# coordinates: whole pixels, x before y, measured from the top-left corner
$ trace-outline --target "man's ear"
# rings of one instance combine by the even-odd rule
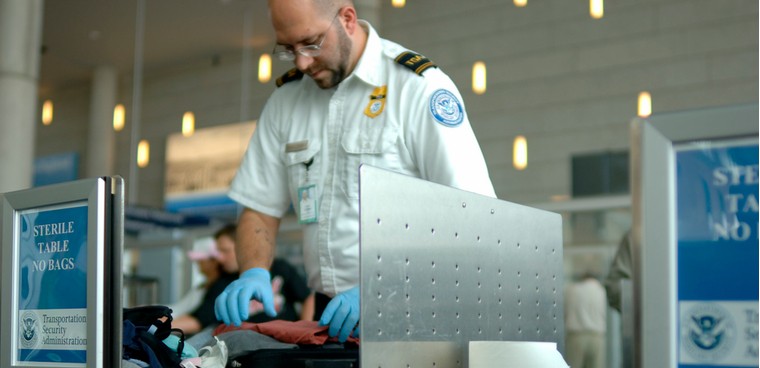
[[[340,10],[340,14],[339,17],[342,23],[344,24],[346,31],[349,35],[353,35],[355,33],[358,26],[357,20],[358,20],[355,8],[352,6],[347,6]]]

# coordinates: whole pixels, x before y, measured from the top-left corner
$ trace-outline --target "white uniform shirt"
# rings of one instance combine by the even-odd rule
[[[567,332],[593,332],[604,333],[606,330],[606,317],[607,303],[605,289],[598,280],[589,278],[582,281],[570,284],[565,291],[565,322]]]
[[[265,106],[242,163],[232,184],[229,196],[244,206],[274,217],[283,217],[291,203],[299,203],[298,189],[313,184],[318,200],[318,221],[304,225],[304,263],[311,289],[333,296],[359,284],[359,231],[358,168],[363,163],[489,196],[495,197],[485,162],[466,115],[461,97],[451,79],[437,68],[430,68],[421,76],[393,60],[407,49],[382,39],[367,22],[359,21],[369,34],[364,52],[353,72],[335,88],[323,91],[308,76],[286,83],[274,92]],[[378,93],[386,86],[385,94]]]

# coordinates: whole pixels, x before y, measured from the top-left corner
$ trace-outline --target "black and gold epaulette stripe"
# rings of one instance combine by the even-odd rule
[[[281,76],[276,80],[276,87],[280,87],[286,83],[293,81],[302,79],[302,78],[304,74],[301,72],[296,68],[293,68]]]
[[[410,69],[416,73],[416,74],[421,75],[426,70],[431,67],[437,67],[437,65],[427,58],[419,54],[414,53],[409,51],[405,51],[396,57],[395,60],[398,63]]]

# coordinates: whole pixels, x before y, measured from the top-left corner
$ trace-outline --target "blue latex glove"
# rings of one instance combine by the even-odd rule
[[[271,285],[271,276],[268,270],[261,268],[252,268],[242,273],[238,279],[229,284],[221,294],[216,298],[215,305],[215,314],[218,319],[229,325],[240,326],[242,321],[248,320],[250,299],[254,299],[262,303],[265,313],[274,318],[277,314],[275,310],[273,293]]]
[[[339,294],[328,303],[319,321],[319,326],[325,326],[329,325],[328,335],[332,337],[338,336],[338,339],[341,343],[346,341],[354,330],[354,337],[359,337],[360,333],[358,324],[360,315],[360,306],[359,299],[360,291],[358,286]]]

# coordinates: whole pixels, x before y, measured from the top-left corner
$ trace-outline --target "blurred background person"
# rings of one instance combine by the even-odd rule
[[[218,260],[219,253],[213,240],[196,244],[195,249],[188,251],[187,256],[188,259],[195,262],[198,269],[204,278],[203,282],[190,288],[178,301],[168,306],[172,309],[173,319],[188,314],[193,311],[199,306],[208,287],[220,276],[223,271],[221,264]]]
[[[188,252],[188,258],[197,262],[200,272],[206,277],[206,281],[198,288],[192,290],[175,305],[171,306],[173,310],[173,316],[172,327],[182,329],[186,336],[193,335],[210,326],[215,327],[218,323],[214,314],[214,301],[227,285],[237,278],[237,272],[227,272],[220,261],[220,254],[217,247],[216,242],[210,242],[199,249]],[[214,239],[218,241],[216,234]]]
[[[565,292],[566,353],[565,357],[568,364],[574,368],[602,368],[606,366],[605,344],[607,300],[604,287],[594,275],[587,272],[578,280],[568,285]]]

